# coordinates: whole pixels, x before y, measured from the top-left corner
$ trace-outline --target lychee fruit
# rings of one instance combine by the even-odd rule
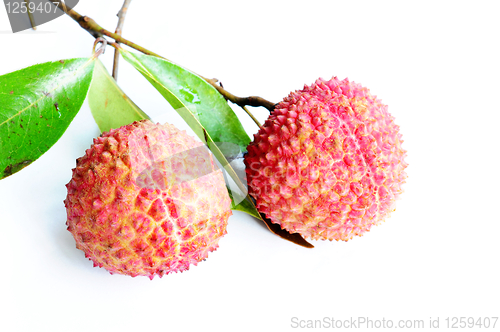
[[[232,213],[230,209],[231,203],[221,170],[217,167],[205,145],[169,124],[155,124],[148,120],[143,120],[103,133],[77,162],[71,180],[67,185],[68,194],[65,201],[68,229],[75,238],[76,244],[95,265],[114,273],[134,276],[161,276],[173,272],[183,271],[207,258],[209,252],[216,250],[219,240],[226,232],[227,220]]]
[[[406,152],[401,146],[403,140],[398,128],[386,106],[366,88],[347,79],[341,81],[335,77],[328,81],[319,79],[312,85],[291,93],[279,103],[255,136],[254,140],[248,147],[245,157],[246,172],[250,195],[255,198],[258,210],[274,223],[291,233],[299,233],[303,236],[315,240],[348,240],[355,236],[360,236],[385,219],[395,208],[395,201],[402,192],[401,186],[405,181],[407,164],[404,160]]]

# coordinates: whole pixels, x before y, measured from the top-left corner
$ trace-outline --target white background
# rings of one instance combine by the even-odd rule
[[[409,165],[406,189],[391,218],[362,237],[346,242],[313,242],[315,249],[304,249],[275,236],[256,220],[236,211],[229,220],[228,233],[220,242],[220,248],[201,264],[186,272],[153,279],[113,275],[86,260],[65,227],[66,213],[63,202],[76,158],[82,156],[99,132],[86,103],[60,141],[41,158],[21,172],[0,181],[0,304],[0,331],[292,331],[292,317],[300,320],[345,319],[364,317],[374,320],[423,320],[427,330],[430,318],[440,318],[440,329],[446,328],[446,317],[473,317],[500,316],[500,222],[499,129],[500,26],[498,1],[211,1],[133,1],[124,26],[124,36],[202,75],[220,79],[228,90],[239,96],[258,95],[277,102],[292,91],[319,78],[346,77],[367,87],[385,102],[401,128]],[[0,5],[0,75],[45,61],[89,56],[94,39],[67,16],[39,27],[37,32],[11,33],[5,10]],[[125,92],[154,119],[185,127],[160,94],[122,60],[118,82]],[[84,0],[74,9],[114,31],[122,1]],[[235,107],[249,134],[255,133],[258,128]],[[113,52],[110,47],[101,60],[110,68]],[[260,121],[266,119],[266,109],[253,109]]]

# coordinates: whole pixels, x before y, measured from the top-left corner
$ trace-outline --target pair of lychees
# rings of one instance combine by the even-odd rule
[[[114,129],[95,139],[91,148],[79,159],[68,187],[66,203],[68,230],[73,234],[77,245],[94,264],[114,273],[136,276],[162,276],[171,272],[183,271],[203,260],[218,247],[218,241],[226,232],[227,221],[231,213],[231,203],[222,173],[201,143],[169,124],[161,125],[145,120]],[[244,157],[249,193],[255,200],[258,211],[290,233],[299,233],[306,238],[328,240],[347,240],[366,231],[386,218],[395,208],[395,201],[402,192],[401,185],[405,182],[406,152],[401,146],[401,135],[385,105],[365,88],[347,80],[334,78],[328,81],[320,79],[310,86],[292,93],[277,105],[248,148]]]

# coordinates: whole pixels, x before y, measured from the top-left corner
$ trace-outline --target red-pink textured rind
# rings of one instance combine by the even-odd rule
[[[407,163],[403,160],[407,152],[400,146],[403,141],[397,125],[384,104],[361,85],[334,77],[328,81],[320,79],[310,86],[305,86],[303,90],[293,92],[278,105],[256,135],[245,156],[246,171],[250,194],[256,199],[257,209],[289,232],[302,234],[306,238],[328,240],[349,240],[355,235],[359,236],[386,218],[395,208],[395,201],[402,192],[401,186],[405,181]]]
[[[77,162],[71,181],[67,184],[68,194],[65,201],[68,229],[74,236],[77,248],[83,250],[86,256],[94,262],[94,266],[103,267],[112,273],[134,276],[142,275],[152,278],[156,275],[162,276],[171,272],[183,271],[203,260],[218,247],[218,241],[226,232],[227,220],[231,214],[230,201],[221,171],[215,170],[212,158],[207,162],[207,154],[194,139],[169,124],[161,125],[145,120],[103,133]],[[207,165],[211,170],[202,169]]]

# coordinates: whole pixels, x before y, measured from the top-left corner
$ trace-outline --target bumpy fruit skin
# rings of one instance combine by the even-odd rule
[[[407,164],[404,160],[406,153],[401,146],[402,141],[398,126],[394,124],[394,118],[389,114],[385,105],[361,85],[334,77],[328,81],[320,79],[310,86],[305,86],[303,90],[293,92],[278,105],[256,135],[245,156],[246,173],[250,193],[256,200],[259,211],[291,233],[299,233],[306,238],[328,240],[348,240],[355,236],[359,236],[386,218],[395,208],[395,201],[402,192],[401,186],[405,181]]]
[[[202,144],[170,124],[160,125],[144,120],[104,133],[101,137],[94,139],[94,143],[78,161],[71,180],[67,185],[68,193],[65,201],[68,229],[74,236],[77,245],[96,266],[103,267],[112,273],[134,276],[143,275],[151,278],[174,272],[183,271],[203,260],[218,247],[218,241],[226,232],[227,220],[231,214],[229,198],[221,170],[216,170],[209,154]]]

